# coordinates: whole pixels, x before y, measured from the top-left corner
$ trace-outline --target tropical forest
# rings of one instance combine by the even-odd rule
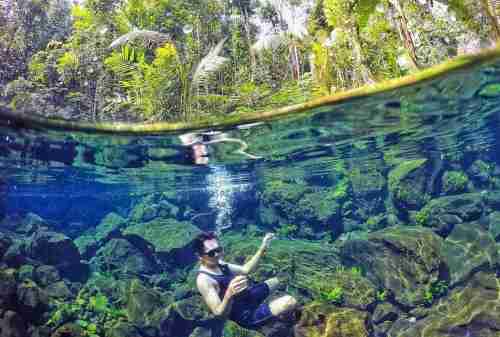
[[[500,35],[500,25],[496,16],[496,2],[484,0],[172,0],[88,0],[71,2],[67,0],[5,0],[0,3],[0,101],[2,106],[21,113],[37,113],[45,117],[91,121],[187,121],[270,110],[358,87],[410,74],[458,55],[469,53],[493,45]]]

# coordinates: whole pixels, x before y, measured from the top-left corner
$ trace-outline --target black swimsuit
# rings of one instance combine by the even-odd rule
[[[249,329],[257,329],[273,317],[270,310],[269,305],[263,302],[269,295],[270,291],[268,285],[263,282],[251,286],[246,290],[239,294],[234,298],[229,318],[243,327]],[[227,265],[221,263],[220,268],[223,274],[216,274],[201,270],[197,272],[207,275],[217,282],[219,286],[219,297],[222,300],[230,282],[236,275],[232,273]]]

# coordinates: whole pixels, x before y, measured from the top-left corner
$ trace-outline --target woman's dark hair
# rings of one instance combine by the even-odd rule
[[[202,232],[196,236],[193,242],[193,247],[196,253],[201,256],[205,253],[204,248],[205,250],[204,243],[205,241],[214,239],[218,239],[217,235],[213,232]]]

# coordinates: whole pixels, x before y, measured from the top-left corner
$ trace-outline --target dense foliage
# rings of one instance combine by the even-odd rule
[[[200,117],[274,108],[370,83],[400,76],[443,61],[450,57],[490,45],[498,38],[500,31],[493,4],[486,1],[458,0],[446,1],[370,0],[146,0],[88,0],[73,6],[66,0],[6,0],[0,6],[0,82],[3,102],[18,111],[39,113],[51,117],[92,120],[188,120]]]

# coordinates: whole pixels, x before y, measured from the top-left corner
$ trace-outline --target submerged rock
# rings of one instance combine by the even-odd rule
[[[367,277],[373,281],[379,288],[386,289],[393,293],[395,301],[406,307],[413,307],[423,302],[424,297],[423,286],[438,280],[443,264],[441,252],[442,248],[442,239],[430,230],[422,227],[415,227],[395,226],[368,235],[367,239],[350,240],[341,244],[340,253],[343,259],[358,264],[366,273]]]
[[[173,262],[178,267],[186,266],[194,262],[196,258],[190,244],[193,240],[201,231],[195,226],[188,222],[180,222],[174,219],[156,219],[156,220],[127,227],[123,231],[124,237],[133,236],[137,236],[143,239],[148,243],[154,246],[154,250],[167,260]]]
[[[500,286],[498,280],[494,274],[483,272],[478,272],[468,281],[466,285],[452,290],[447,297],[441,299],[435,306],[430,309],[429,313],[426,317],[411,324],[402,324],[398,320],[389,333],[389,336],[410,337],[456,337],[487,336],[496,337],[500,328],[500,299],[498,295],[500,292]]]
[[[500,242],[500,212],[496,211],[489,215],[489,231],[495,241]]]
[[[80,261],[80,255],[78,250],[73,241],[68,237],[60,233],[49,231],[38,231],[31,236],[29,251],[30,257],[46,264],[53,265],[65,265],[78,264]]]
[[[74,241],[83,259],[89,259],[95,255],[96,251],[112,238],[121,237],[120,229],[124,227],[127,223],[126,219],[115,213],[110,213],[104,217],[96,228],[89,231],[75,239]]]
[[[406,212],[406,210],[416,210],[423,206],[427,201],[429,197],[426,193],[427,185],[427,179],[425,175],[425,165],[428,159],[416,159],[403,162],[391,170],[388,175],[388,189],[393,203],[396,208],[401,211]]]
[[[98,250],[95,256],[91,261],[91,264],[98,269],[104,271],[115,273],[118,275],[127,276],[136,276],[140,277],[146,275],[154,274],[156,268],[156,264],[152,256],[151,252],[141,250],[137,248],[128,241],[124,239],[111,239],[108,243]]]
[[[167,198],[167,195],[164,193],[154,193],[144,197],[132,210],[130,214],[130,218],[132,222],[140,223],[147,222],[157,218],[176,218],[179,214],[179,208],[171,203]]]
[[[27,324],[23,316],[15,311],[8,310],[5,311],[0,319],[0,329],[2,337],[27,337]]]
[[[469,181],[467,175],[460,171],[446,171],[442,178],[442,186],[443,192],[447,195],[462,193],[466,191]]]
[[[451,285],[465,281],[470,275],[478,270],[490,270],[494,268],[497,260],[497,250],[496,243],[488,232],[475,223],[463,223],[456,225],[450,234],[446,239],[442,247],[442,253],[448,267]]]
[[[204,306],[204,302],[201,296],[197,295],[172,304],[164,311],[159,327],[160,337],[187,337],[194,336],[193,332],[196,328],[204,330],[205,334],[218,337],[222,336],[224,321],[216,318],[209,313],[208,309]]]
[[[12,240],[6,235],[2,233],[0,233],[0,260],[2,259],[5,253],[12,243]]]
[[[303,309],[300,321],[296,324],[294,337],[308,337],[312,336],[325,337],[366,337],[370,336],[371,328],[369,321],[369,313],[350,308],[341,308],[330,305],[318,304],[312,304],[307,306]]]
[[[162,298],[162,294],[152,289],[146,287],[137,279],[131,281],[125,295],[126,299],[126,303],[127,316],[131,322],[139,326],[150,325],[150,320],[155,312],[163,306],[165,302]]]
[[[27,280],[18,285],[17,290],[17,306],[18,310],[24,317],[29,318],[31,322],[37,322],[41,317],[44,312],[47,308],[48,304],[48,299],[47,294],[34,283],[34,282]]]
[[[198,228],[187,222],[180,222],[173,219],[160,219],[127,227],[123,231],[123,235],[128,235],[132,234],[137,235],[149,242],[155,247],[156,251],[163,252],[167,252],[171,250],[185,247],[193,240],[195,236],[201,232]]]
[[[438,234],[445,237],[449,234],[455,225],[460,223],[476,221],[483,215],[484,205],[481,193],[469,193],[454,196],[450,196],[433,199],[421,210],[417,213],[416,220],[416,224],[432,228]]]

